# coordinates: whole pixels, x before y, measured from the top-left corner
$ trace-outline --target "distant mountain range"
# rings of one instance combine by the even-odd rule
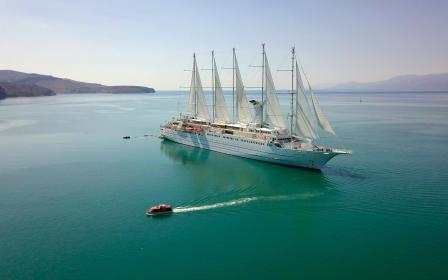
[[[440,74],[416,75],[409,75],[397,76],[387,80],[363,83],[353,82],[341,84],[320,90],[323,91],[357,92],[448,92],[448,73],[444,73]]]
[[[58,78],[50,75],[32,74],[8,70],[0,70],[0,100],[9,97],[34,96],[49,96],[57,94],[72,93],[152,93],[156,91],[152,88],[139,86],[106,86],[101,84],[80,82],[68,79]],[[448,92],[448,73],[440,74],[416,75],[409,75],[397,76],[386,80],[366,83],[352,82],[340,84],[332,87],[319,89],[319,91],[326,92]]]
[[[44,96],[68,93],[152,93],[156,91],[152,88],[139,86],[106,86],[101,84],[80,82],[68,79],[58,78],[50,75],[32,74],[9,70],[0,70],[0,99],[9,97],[32,96]]]

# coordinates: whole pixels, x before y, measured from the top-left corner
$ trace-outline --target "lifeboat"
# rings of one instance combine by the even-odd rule
[[[146,211],[146,215],[151,216],[162,215],[167,214],[171,214],[173,211],[173,209],[171,205],[161,204],[160,205],[154,206],[149,209]]]

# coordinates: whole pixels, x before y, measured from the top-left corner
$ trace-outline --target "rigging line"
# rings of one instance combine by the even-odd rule
[[[235,68],[235,56],[236,58],[235,48],[233,48],[233,52],[232,69],[232,106],[233,112],[232,110],[233,116],[232,116],[234,123],[235,121],[235,106],[236,108],[235,99],[235,77],[236,73]]]
[[[258,80],[259,70],[251,68],[260,68],[258,67],[246,67],[246,80],[247,84],[255,84],[259,82]],[[250,60],[247,61],[251,62],[247,65],[258,65],[259,61],[259,55],[252,52],[251,51],[252,56]],[[257,82],[254,82],[255,78]],[[257,76],[256,78],[255,77],[256,76]]]
[[[290,59],[290,57],[283,55],[281,56],[283,57],[281,61],[278,65],[279,70],[280,69],[283,69],[288,67],[290,66],[284,66],[288,64],[285,63],[287,62],[285,61]]]
[[[212,118],[213,122],[215,121],[215,117],[216,111],[215,113],[216,101],[216,82],[214,79],[216,78],[214,74],[215,74],[214,71],[215,58],[214,57],[214,50],[212,50],[212,67],[211,71],[212,83],[212,101],[213,104],[212,109]]]
[[[290,59],[290,57],[288,58],[285,56],[283,56],[283,59],[280,64],[278,64],[277,68],[273,68],[276,69],[283,69],[283,65],[285,64],[286,59]],[[278,74],[279,70],[278,70],[274,72],[276,73],[274,74],[275,76],[274,80],[278,80],[279,72]],[[289,71],[291,70],[286,70]]]
[[[290,115],[290,137],[292,137],[293,124],[294,118],[294,103],[293,105],[294,97],[294,74],[295,50],[295,46],[293,46],[291,51],[292,53],[292,59],[291,78],[291,94],[290,113],[287,115]]]
[[[302,71],[302,73],[303,73],[307,83],[311,91],[311,88],[309,80],[307,75],[304,69],[302,64],[297,55],[296,53],[296,59]],[[304,87],[303,90],[305,90]]]

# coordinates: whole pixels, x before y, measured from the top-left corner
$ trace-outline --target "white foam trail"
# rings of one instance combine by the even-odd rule
[[[284,201],[291,200],[304,199],[314,197],[321,194],[319,193],[303,193],[305,194],[293,195],[286,195],[270,196],[250,197],[242,198],[226,202],[222,202],[213,204],[200,206],[182,207],[177,207],[173,209],[173,213],[181,213],[199,211],[227,207],[248,203],[256,201]]]

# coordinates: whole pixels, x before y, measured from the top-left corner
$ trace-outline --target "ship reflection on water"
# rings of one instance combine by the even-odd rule
[[[161,141],[160,149],[162,153],[166,155],[171,159],[182,164],[186,165],[190,164],[201,165],[205,164],[208,160],[211,152],[209,150],[191,147],[179,144],[165,139]]]
[[[305,169],[284,166],[253,160],[233,156],[180,144],[167,140],[162,140],[160,146],[161,152],[174,162],[181,165],[181,169],[188,172],[190,179],[194,181],[195,186],[201,186],[208,187],[212,185],[223,190],[234,187],[243,188],[251,188],[256,187],[258,191],[269,192],[291,192],[296,193],[301,190],[306,191],[323,191],[335,188],[331,178],[320,172],[311,172]]]

